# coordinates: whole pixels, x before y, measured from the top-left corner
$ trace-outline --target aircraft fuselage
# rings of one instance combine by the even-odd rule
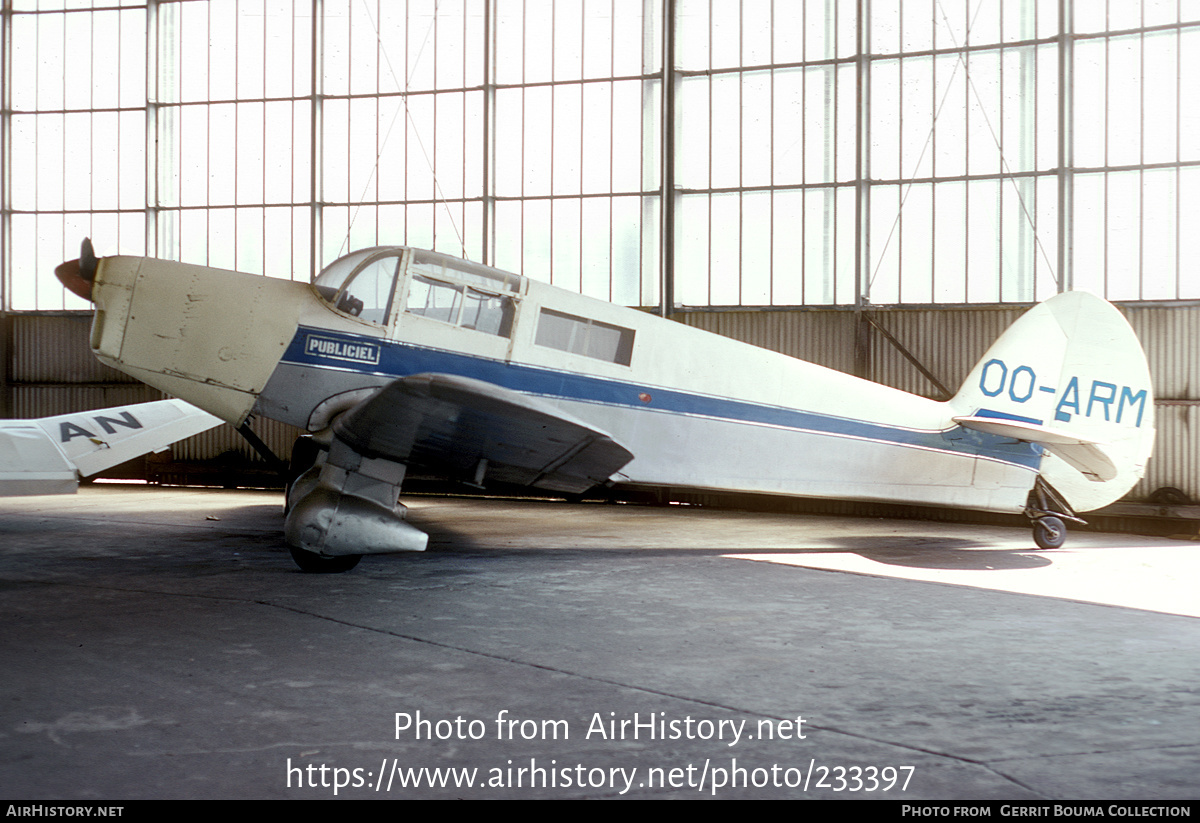
[[[401,247],[381,247],[354,253],[333,263],[310,285],[143,258],[104,258],[96,278],[93,348],[103,361],[239,425],[251,415],[270,417],[312,432],[328,432],[335,421],[399,379],[419,375],[446,375],[478,382],[555,408],[631,453],[633,458],[607,478],[609,484],[942,505],[1002,512],[1021,512],[1045,458],[1043,447],[1013,434],[1023,425],[1044,443],[1062,435],[1047,428],[1063,417],[1071,386],[1090,377],[1113,396],[1101,404],[1075,402],[1075,425],[1089,432],[1082,442],[1127,438],[1128,468],[1095,499],[1099,505],[1128,489],[1140,474],[1153,439],[1152,398],[1140,348],[1115,309],[1094,297],[1064,295],[1030,312],[1012,341],[990,352],[952,401],[934,401],[654,316],[440,254]],[[1128,363],[1067,355],[1070,327],[1099,329],[1084,349],[1124,335],[1132,341]],[[478,484],[507,479],[502,465],[479,459],[462,479]],[[446,440],[452,433],[447,422],[422,436]],[[1129,398],[1128,421],[1114,404]]]

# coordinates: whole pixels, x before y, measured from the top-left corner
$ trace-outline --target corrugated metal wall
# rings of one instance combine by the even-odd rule
[[[95,361],[87,345],[91,316],[85,313],[15,314],[3,319],[8,354],[2,400],[6,417],[35,417],[154,399],[161,394]],[[1200,304],[1121,306],[1147,351],[1157,399],[1158,443],[1145,478],[1129,497],[1138,501],[1161,487],[1177,487],[1194,500],[1200,500]],[[853,311],[838,309],[748,310],[684,312],[675,317],[681,322],[850,373],[855,372],[857,324]],[[955,390],[989,346],[1024,310],[1020,307],[872,309],[872,317],[946,386]],[[922,395],[936,396],[937,390],[877,329],[869,330],[864,371],[869,379]],[[234,453],[254,462],[261,458],[227,425],[179,443],[173,450],[176,461],[206,461]],[[266,420],[256,422],[254,428],[275,453],[286,457],[298,430]]]
[[[1143,499],[1157,489],[1165,487],[1178,488],[1194,501],[1200,501],[1200,365],[1200,306],[1138,306],[1122,306],[1123,311],[1141,340],[1148,357],[1156,398],[1156,447],[1145,478],[1132,492],[1130,499]]]

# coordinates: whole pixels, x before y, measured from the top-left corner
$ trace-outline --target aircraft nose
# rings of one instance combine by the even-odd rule
[[[65,262],[56,267],[55,274],[62,284],[71,292],[88,300],[92,300],[92,288],[98,263],[89,237],[85,238],[81,245],[81,258]]]

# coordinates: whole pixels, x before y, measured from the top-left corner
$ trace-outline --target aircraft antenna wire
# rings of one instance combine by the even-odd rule
[[[422,140],[415,120],[408,106],[408,94],[412,71],[408,72],[402,87],[382,38],[379,24],[372,15],[367,0],[361,0],[374,32],[380,53],[397,89],[402,89],[402,104],[407,120],[413,127],[413,135],[430,170],[437,196],[437,201],[445,207],[447,202],[428,152]],[[353,227],[373,179],[377,179],[382,156],[399,114],[399,107],[394,113],[378,149],[374,164],[352,216],[339,256],[347,252]],[[441,0],[436,0],[430,22],[412,65],[413,70],[419,65],[437,20]],[[446,212],[465,258],[467,250],[464,239],[451,210],[446,207]]]
[[[937,120],[947,100],[959,67],[963,68],[967,85],[979,106],[982,116],[994,143],[999,151],[1001,165],[1013,186],[1023,215],[1028,223],[1035,243],[1052,276],[1054,268],[1037,232],[1036,223],[1020,190],[1015,181],[1015,176],[1005,157],[1000,140],[992,124],[982,100],[966,66],[964,53],[959,49],[956,62],[945,92],[939,103],[921,152],[915,164],[909,183],[905,186],[897,212],[868,283],[868,291],[874,283],[883,264],[887,250],[896,232],[905,203],[914,183],[911,178],[915,178],[932,141]],[[955,50],[960,48],[942,3],[938,0],[937,5]],[[965,35],[969,36],[984,2],[979,0]]]

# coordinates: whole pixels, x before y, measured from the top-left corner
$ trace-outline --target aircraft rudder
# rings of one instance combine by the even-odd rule
[[[1032,308],[1004,332],[974,368],[956,396],[950,402],[956,416],[1010,421],[1028,429],[1025,439],[1045,445],[1052,455],[1043,460],[1041,473],[1081,511],[1100,507],[1124,495],[1142,475],[1154,440],[1154,402],[1147,360],[1135,333],[1116,306],[1088,292],[1064,292]],[[1101,473],[1104,481],[1053,455],[1055,441],[1065,437],[1100,448],[1115,468]]]

